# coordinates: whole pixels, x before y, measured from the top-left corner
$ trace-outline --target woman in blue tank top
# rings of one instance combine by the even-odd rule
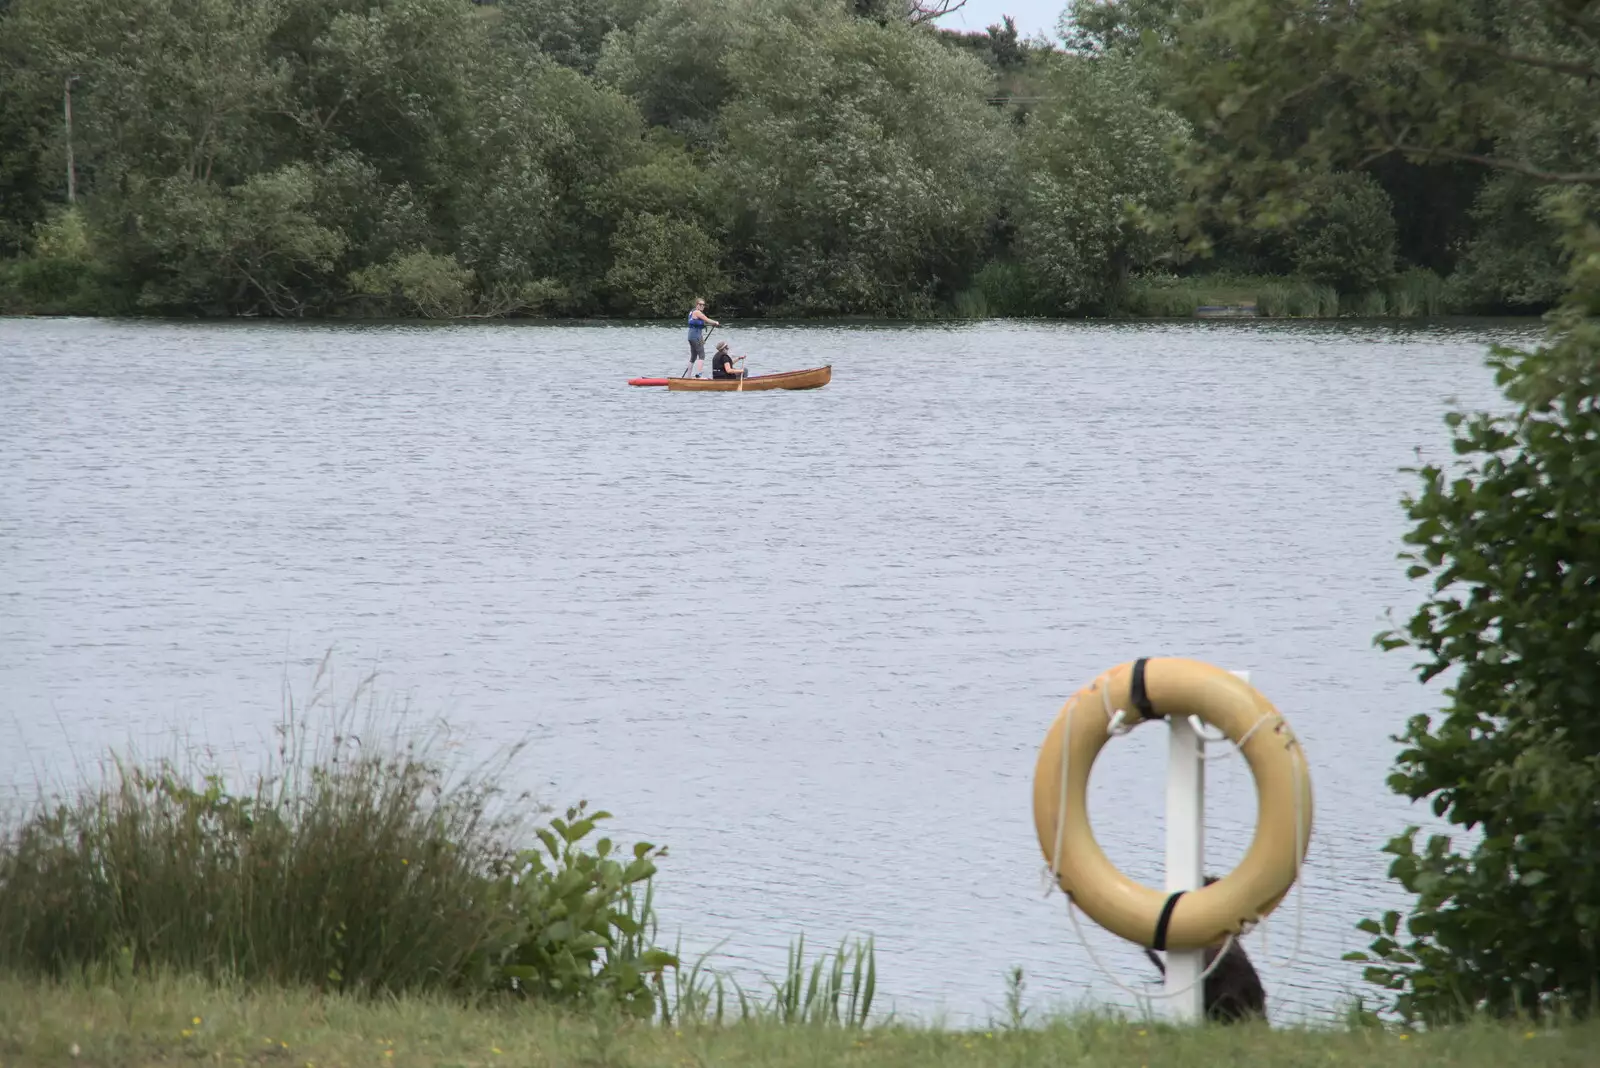
[[[704,344],[705,332],[708,326],[720,326],[720,322],[708,318],[704,313],[705,303],[704,298],[697,298],[687,320],[690,352],[690,365],[685,369],[684,377],[688,377],[692,370],[696,378],[700,377],[705,357],[704,352]]]

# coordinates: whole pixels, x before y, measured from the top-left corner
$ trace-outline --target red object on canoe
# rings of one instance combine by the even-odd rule
[[[627,382],[631,386],[668,386],[668,378],[639,377],[631,379]]]

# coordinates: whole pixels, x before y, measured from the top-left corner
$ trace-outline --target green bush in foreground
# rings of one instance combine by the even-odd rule
[[[538,828],[500,802],[495,768],[455,777],[433,754],[438,736],[368,745],[383,729],[373,722],[354,731],[347,715],[317,738],[292,717],[282,728],[276,759],[240,793],[199,763],[113,761],[104,780],[69,800],[47,800],[0,830],[0,973],[54,980],[113,980],[162,975],[356,994],[442,993],[471,1002],[495,995],[679,1023],[745,1021],[864,1026],[877,985],[873,943],[846,943],[808,963],[802,936],[767,997],[757,997],[701,959],[682,973],[677,956],[658,947],[652,881],[665,850],[644,841],[625,848],[594,833],[609,814],[578,805]],[[517,850],[526,830],[538,846]]]
[[[615,859],[611,841],[584,842],[605,813],[585,814],[582,805],[537,831],[549,854],[513,850],[525,821],[503,811],[492,775],[452,778],[423,742],[367,747],[346,723],[313,746],[301,726],[288,725],[276,761],[244,792],[232,793],[217,774],[163,760],[147,766],[115,761],[104,782],[71,800],[46,802],[0,833],[0,971],[54,977],[164,972],[221,980],[297,984],[364,994],[435,990],[467,994],[512,990],[555,1002],[607,998],[648,1016],[664,969],[676,961],[643,939],[651,917],[647,885],[661,851],[641,842],[626,860]]]
[[[1416,649],[1422,681],[1455,671],[1442,716],[1414,716],[1404,733],[1391,787],[1412,800],[1431,799],[1434,813],[1479,836],[1468,849],[1439,834],[1418,848],[1415,826],[1389,843],[1392,876],[1418,897],[1402,934],[1397,912],[1364,923],[1373,940],[1367,976],[1396,993],[1396,1008],[1407,1017],[1433,1021],[1475,1014],[1593,1014],[1600,1010],[1600,854],[1593,843],[1600,824],[1600,225],[1574,195],[1567,215],[1571,284],[1547,345],[1530,354],[1498,348],[1490,360],[1514,410],[1510,416],[1452,414],[1458,466],[1424,466],[1421,493],[1408,501],[1410,577],[1432,579],[1430,594],[1402,634],[1380,636],[1384,646]]]

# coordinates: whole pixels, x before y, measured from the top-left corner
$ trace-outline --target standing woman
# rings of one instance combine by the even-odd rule
[[[708,318],[704,311],[706,302],[704,298],[696,298],[693,308],[688,316],[688,338],[690,350],[690,366],[686,368],[684,377],[688,377],[692,369],[696,378],[700,377],[704,361],[704,342],[706,326],[720,326],[720,322]]]

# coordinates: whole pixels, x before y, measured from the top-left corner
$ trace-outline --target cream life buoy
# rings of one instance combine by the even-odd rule
[[[1283,717],[1265,697],[1239,677],[1204,662],[1180,658],[1151,658],[1123,664],[1103,674],[1067,701],[1044,738],[1036,766],[1033,800],[1035,825],[1041,847],[1061,888],[1099,925],[1127,940],[1159,949],[1194,950],[1219,943],[1270,913],[1291,888],[1309,844],[1312,819],[1311,787],[1303,750]],[[1207,887],[1171,896],[1131,881],[1112,865],[1094,838],[1087,814],[1087,785],[1094,760],[1110,736],[1119,711],[1129,726],[1148,719],[1192,715],[1224,733],[1241,750],[1253,774],[1258,796],[1256,832],[1242,861],[1228,876]]]

